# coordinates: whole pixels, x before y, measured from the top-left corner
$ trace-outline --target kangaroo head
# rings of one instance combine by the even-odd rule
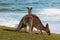
[[[28,14],[32,14],[32,6],[31,8],[27,7],[28,11]]]
[[[50,32],[50,31],[48,23],[47,22],[45,29],[48,35],[52,34]]]

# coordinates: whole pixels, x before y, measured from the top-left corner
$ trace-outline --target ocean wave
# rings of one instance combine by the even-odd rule
[[[16,27],[16,25],[18,25],[22,17],[28,13],[21,13],[11,12],[7,13],[9,12],[2,12],[4,13],[0,12],[0,25],[2,25],[12,27]]]
[[[41,15],[52,16],[56,16],[60,15],[60,9],[52,8],[47,8],[45,9],[41,9],[43,10],[37,13]]]
[[[6,25],[4,24],[9,25],[14,25],[18,24],[23,16],[27,14],[28,13],[22,13],[18,12],[20,13],[14,12],[8,12],[10,13],[6,12],[8,13],[2,12],[4,13],[0,13],[0,22],[1,26],[2,24]],[[45,16],[41,15],[40,16],[41,12],[40,14],[34,14],[36,15],[40,18],[43,23],[60,23],[60,16],[49,16],[43,15]],[[42,10],[42,12],[43,12],[43,11]],[[1,17],[1,15],[2,15],[2,16]]]
[[[9,12],[7,11],[16,12],[14,11],[18,12],[22,12],[23,11],[24,12],[26,10],[18,9],[12,9],[14,8],[11,9],[7,8],[9,9],[5,8],[1,8],[3,9],[0,9],[0,12]]]
[[[14,5],[14,3],[0,3],[1,7],[3,5]]]

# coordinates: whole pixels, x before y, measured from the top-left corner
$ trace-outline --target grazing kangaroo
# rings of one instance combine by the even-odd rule
[[[47,23],[45,28],[44,26],[39,18],[40,17],[35,16],[37,15],[32,14],[32,8],[28,8],[28,14],[23,17],[18,26],[16,30],[17,31],[21,30],[20,29],[24,27],[26,31],[27,24],[28,26],[29,24],[29,33],[31,33],[33,29],[33,27],[34,27],[40,30],[42,34],[42,30],[46,31],[48,35],[50,35],[50,31],[49,26]]]

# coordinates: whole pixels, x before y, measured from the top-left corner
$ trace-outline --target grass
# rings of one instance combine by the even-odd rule
[[[0,26],[0,40],[60,40],[60,34],[54,34],[52,33],[49,37],[46,33],[40,34],[33,34],[25,33],[24,31],[14,32],[15,28],[11,28],[2,26]]]

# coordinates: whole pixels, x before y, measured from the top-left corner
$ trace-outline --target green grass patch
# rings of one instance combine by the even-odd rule
[[[2,26],[0,26],[0,40],[60,40],[60,34],[53,34],[53,32],[50,36],[45,33],[41,34],[33,34],[25,33],[24,31],[14,32],[15,28],[11,28]]]

